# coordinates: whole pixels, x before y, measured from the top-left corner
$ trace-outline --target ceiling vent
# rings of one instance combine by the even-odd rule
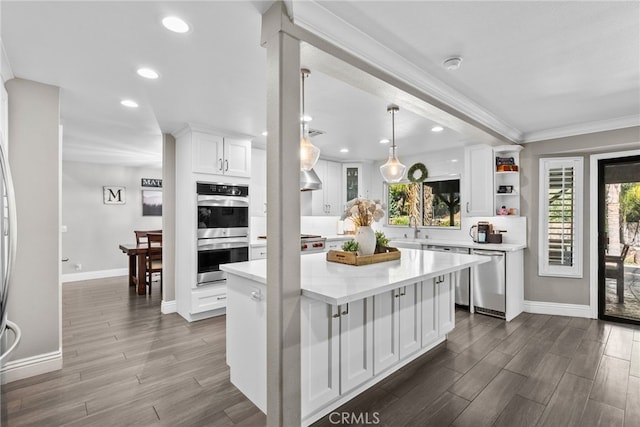
[[[325,131],[317,130],[318,129],[313,129],[309,128],[308,133],[309,131],[309,137],[313,137],[321,135],[326,133]]]

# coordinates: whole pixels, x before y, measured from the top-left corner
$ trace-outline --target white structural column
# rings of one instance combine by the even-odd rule
[[[300,139],[300,60],[299,41],[282,32],[282,22],[288,20],[283,2],[277,2],[263,15],[262,28],[262,41],[267,49],[267,207],[267,421],[267,426],[297,426],[301,425],[300,334],[300,171],[299,149]]]

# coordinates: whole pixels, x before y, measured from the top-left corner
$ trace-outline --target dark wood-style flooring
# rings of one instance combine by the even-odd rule
[[[319,426],[335,425],[336,420],[353,421],[350,425],[423,426],[640,426],[640,328],[578,318],[523,314],[509,323],[489,317],[458,311],[454,330],[447,342],[410,364],[318,422]],[[225,360],[225,317],[189,323],[176,314],[164,315],[159,314],[160,296],[157,286],[151,296],[138,296],[127,285],[126,277],[67,284],[63,285],[63,370],[2,385],[2,426],[149,426],[263,426],[266,417],[229,382],[229,372]]]

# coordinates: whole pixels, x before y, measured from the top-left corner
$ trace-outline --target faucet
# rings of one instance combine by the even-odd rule
[[[419,234],[421,230],[418,229],[418,218],[414,215],[410,215],[409,218],[409,223],[408,225],[411,229],[411,225],[412,219],[414,224],[413,229],[413,238],[416,239],[417,239]]]

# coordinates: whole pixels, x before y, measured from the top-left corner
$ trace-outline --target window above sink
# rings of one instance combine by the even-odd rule
[[[460,200],[460,176],[447,176],[429,178],[421,183],[413,183],[385,184],[385,191],[388,209],[387,226],[415,226],[415,219],[418,219],[418,227],[460,229],[461,225]]]

